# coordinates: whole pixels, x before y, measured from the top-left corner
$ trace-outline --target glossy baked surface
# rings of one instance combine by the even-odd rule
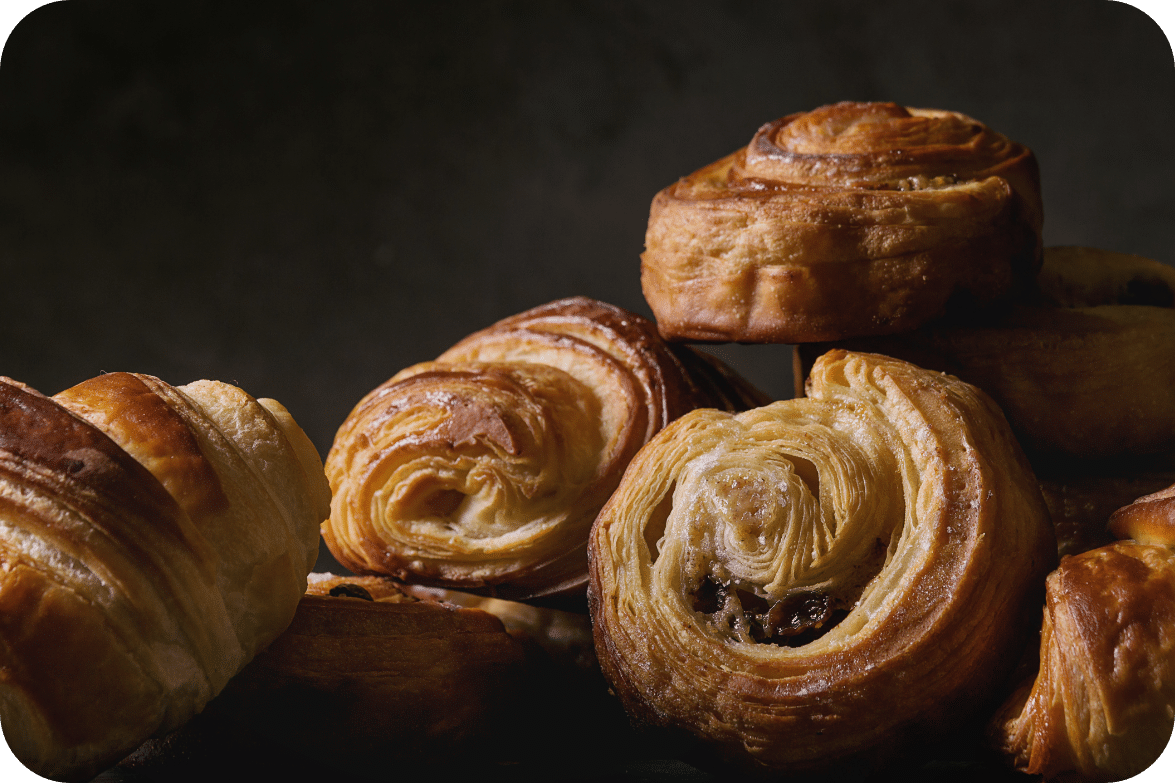
[[[86,779],[131,751],[152,734],[176,728],[199,711],[254,654],[280,634],[291,619],[317,552],[316,528],[328,505],[328,489],[316,451],[282,406],[271,400],[258,401],[235,387],[206,380],[176,388],[150,376],[112,372],[49,398],[10,380],[0,383],[0,702],[5,736],[17,757],[39,774],[61,779]]]
[[[1141,773],[1157,760],[1171,739],[1175,703],[1175,554],[1170,547],[1120,541],[1067,558],[1048,578],[1038,672],[1007,703],[992,723],[993,744],[1009,756],[1017,770],[1049,778],[1065,773],[1078,773],[1082,780],[1122,780]]]
[[[947,306],[983,304],[1001,298],[1035,274],[1040,262],[1041,205],[1036,161],[1031,151],[968,117],[954,112],[906,108],[895,104],[845,102],[785,117],[762,126],[746,147],[699,170],[658,193],[652,203],[642,263],[642,288],[663,334],[675,339],[797,343],[906,331],[942,314]]]

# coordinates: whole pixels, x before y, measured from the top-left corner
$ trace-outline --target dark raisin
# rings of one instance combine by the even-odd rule
[[[364,587],[351,583],[343,583],[334,587],[329,591],[329,595],[333,597],[348,597],[357,598],[368,601],[374,600],[370,593]]]

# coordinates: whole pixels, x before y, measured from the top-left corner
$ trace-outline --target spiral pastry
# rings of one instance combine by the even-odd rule
[[[586,581],[586,540],[589,527],[635,452],[669,421],[702,404],[734,410],[763,402],[763,397],[727,369],[690,350],[666,346],[647,319],[592,299],[576,298],[554,302],[504,320],[462,341],[434,361],[407,368],[363,398],[340,428],[325,465],[334,493],[331,515],[321,533],[337,560],[353,572],[391,575],[407,582],[477,591],[514,599],[583,592]]]
[[[1123,540],[1063,559],[1058,569],[1048,576],[1038,671],[1007,702],[991,724],[991,739],[1017,770],[1051,779],[1063,774],[1082,781],[1121,780],[1135,776],[1157,760],[1169,742],[1175,722],[1175,490],[1174,486],[1139,499],[1111,514],[1109,530]]]
[[[659,192],[652,202],[642,263],[642,288],[663,335],[671,339],[797,343],[897,332],[914,328],[942,313],[949,300],[985,303],[1001,297],[1038,270],[1042,216],[1038,168],[1031,150],[956,112],[906,108],[890,103],[844,103],[784,117],[760,127],[748,146],[701,169]]]
[[[235,386],[206,380],[175,388],[152,376],[113,372],[87,381],[50,398],[14,381],[0,378],[0,712],[4,734],[16,757],[39,775],[61,780],[88,780],[155,734],[171,731],[198,713],[253,656],[277,637],[291,621],[318,551],[317,528],[329,505],[328,486],[313,445],[279,402],[255,399]]]
[[[592,529],[590,598],[597,648],[605,674],[629,711],[639,721],[695,735],[721,762],[752,772],[813,772],[869,763],[910,734],[942,731],[988,697],[1022,651],[1044,575],[1055,561],[1054,542],[1043,501],[1018,446],[996,408],[973,386],[881,356],[833,351],[818,361],[809,379],[809,396],[733,415],[705,409],[688,414],[663,431],[638,455]]]

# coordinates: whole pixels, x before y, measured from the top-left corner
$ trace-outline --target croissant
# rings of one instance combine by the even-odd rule
[[[356,573],[391,575],[403,581],[485,593],[516,599],[582,594],[586,580],[586,532],[633,455],[653,434],[682,413],[705,404],[732,410],[763,402],[765,398],[723,365],[687,348],[667,346],[647,319],[593,299],[572,298],[537,307],[473,334],[434,360],[405,369],[364,397],[340,427],[325,464],[334,495],[330,518],[322,527],[323,539],[341,565]]]
[[[1042,579],[1055,562],[1055,547],[1046,509],[1027,463],[1000,413],[983,393],[955,379],[879,355],[832,351],[817,361],[808,380],[808,395],[735,415],[709,410],[693,411],[668,427],[637,455],[592,529],[589,600],[602,670],[635,721],[695,736],[726,767],[752,773],[822,773],[872,767],[911,736],[927,743],[988,699],[1015,664],[1028,638]]]
[[[906,331],[941,315],[950,304],[982,305],[1002,299],[1039,269],[1042,211],[1037,163],[1031,150],[957,112],[908,108],[891,103],[841,103],[787,116],[761,126],[746,147],[697,171],[659,192],[652,201],[641,268],[641,287],[663,335],[670,339],[799,343]]]
[[[1169,742],[1175,722],[1175,490],[1174,486],[1139,499],[1111,514],[1109,529],[1123,540],[1064,559],[1047,580],[1047,593],[1041,634],[1039,667],[1032,679],[1010,698],[992,722],[991,739],[1018,770],[1051,779],[1063,774],[1087,781],[1123,780],[1137,775],[1157,760]]]
[[[314,446],[279,402],[255,399],[234,386],[206,380],[175,388],[147,374],[111,373],[90,380],[50,398],[8,378],[0,382],[0,712],[5,736],[16,757],[40,776],[63,780],[85,780],[120,759],[153,734],[171,731],[200,710],[250,658],[288,626],[318,553],[317,528],[329,509],[329,488]]]

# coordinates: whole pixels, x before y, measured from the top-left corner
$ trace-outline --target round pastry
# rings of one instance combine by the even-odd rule
[[[435,361],[406,368],[363,398],[340,428],[325,464],[334,494],[331,517],[322,527],[323,538],[339,562],[355,573],[391,575],[403,581],[486,593],[516,599],[583,593],[587,577],[586,539],[589,527],[635,452],[667,423],[695,407],[746,408],[765,399],[725,367],[689,349],[666,345],[646,318],[594,300],[575,298],[557,301],[504,320],[461,341]]]
[[[1044,504],[1026,461],[1001,415],[985,394],[955,379],[882,356],[832,351],[815,363],[807,396],[734,415],[711,410],[693,411],[668,427],[637,455],[592,529],[590,605],[602,669],[630,713],[642,723],[688,732],[729,768],[762,773],[819,772],[870,764],[907,739],[940,735],[989,698],[1015,665],[1036,619],[1041,581],[1055,563],[1055,545]]]
[[[754,342],[799,343],[905,331],[924,324],[952,306],[979,305],[998,300],[1033,277],[1039,267],[1042,216],[1038,168],[1031,150],[957,112],[908,108],[894,104],[844,102],[781,118],[760,128],[746,147],[703,168],[659,192],[652,202],[642,263],[642,288],[663,335],[670,339]]]
[[[147,375],[111,372],[49,398],[7,378],[0,382],[0,712],[4,734],[16,757],[39,775],[61,780],[88,780],[154,735],[175,729],[201,710],[250,659],[289,625],[318,552],[317,528],[330,503],[322,464],[310,441],[278,402],[255,399],[231,385],[205,380],[176,388]]]
[[[503,725],[517,725],[527,674],[527,648],[505,630],[500,619],[482,610],[414,598],[386,578],[314,574],[289,629],[237,676],[214,706],[218,716],[309,758],[363,774],[403,764],[440,766],[486,751],[503,737]]]
[[[907,334],[841,341],[835,347],[883,353],[955,375],[983,389],[996,400],[1029,453],[1104,458],[1175,451],[1175,268],[1150,259],[1093,248],[1051,247],[1046,250],[1034,297],[986,320],[949,319]],[[831,345],[797,346],[801,369]]]
[[[1169,743],[1175,723],[1175,490],[1174,486],[1130,503],[1111,516],[1110,531],[1127,539],[1063,559],[1058,569],[1048,576],[1038,671],[1007,701],[990,726],[993,743],[1022,772],[1050,779],[1066,773],[1083,781],[1125,780],[1140,773],[1156,761]]]
[[[284,764],[307,764],[368,779],[384,777],[389,769],[410,777],[499,779],[496,770],[517,778],[522,765],[561,763],[591,743],[608,742],[612,754],[626,724],[607,692],[593,653],[589,616],[436,588],[404,585],[386,577],[314,573],[289,629],[237,676],[201,716],[171,737],[143,748],[120,768],[168,779],[172,770],[186,766],[180,751],[210,746],[219,755],[224,749],[261,748]]]

